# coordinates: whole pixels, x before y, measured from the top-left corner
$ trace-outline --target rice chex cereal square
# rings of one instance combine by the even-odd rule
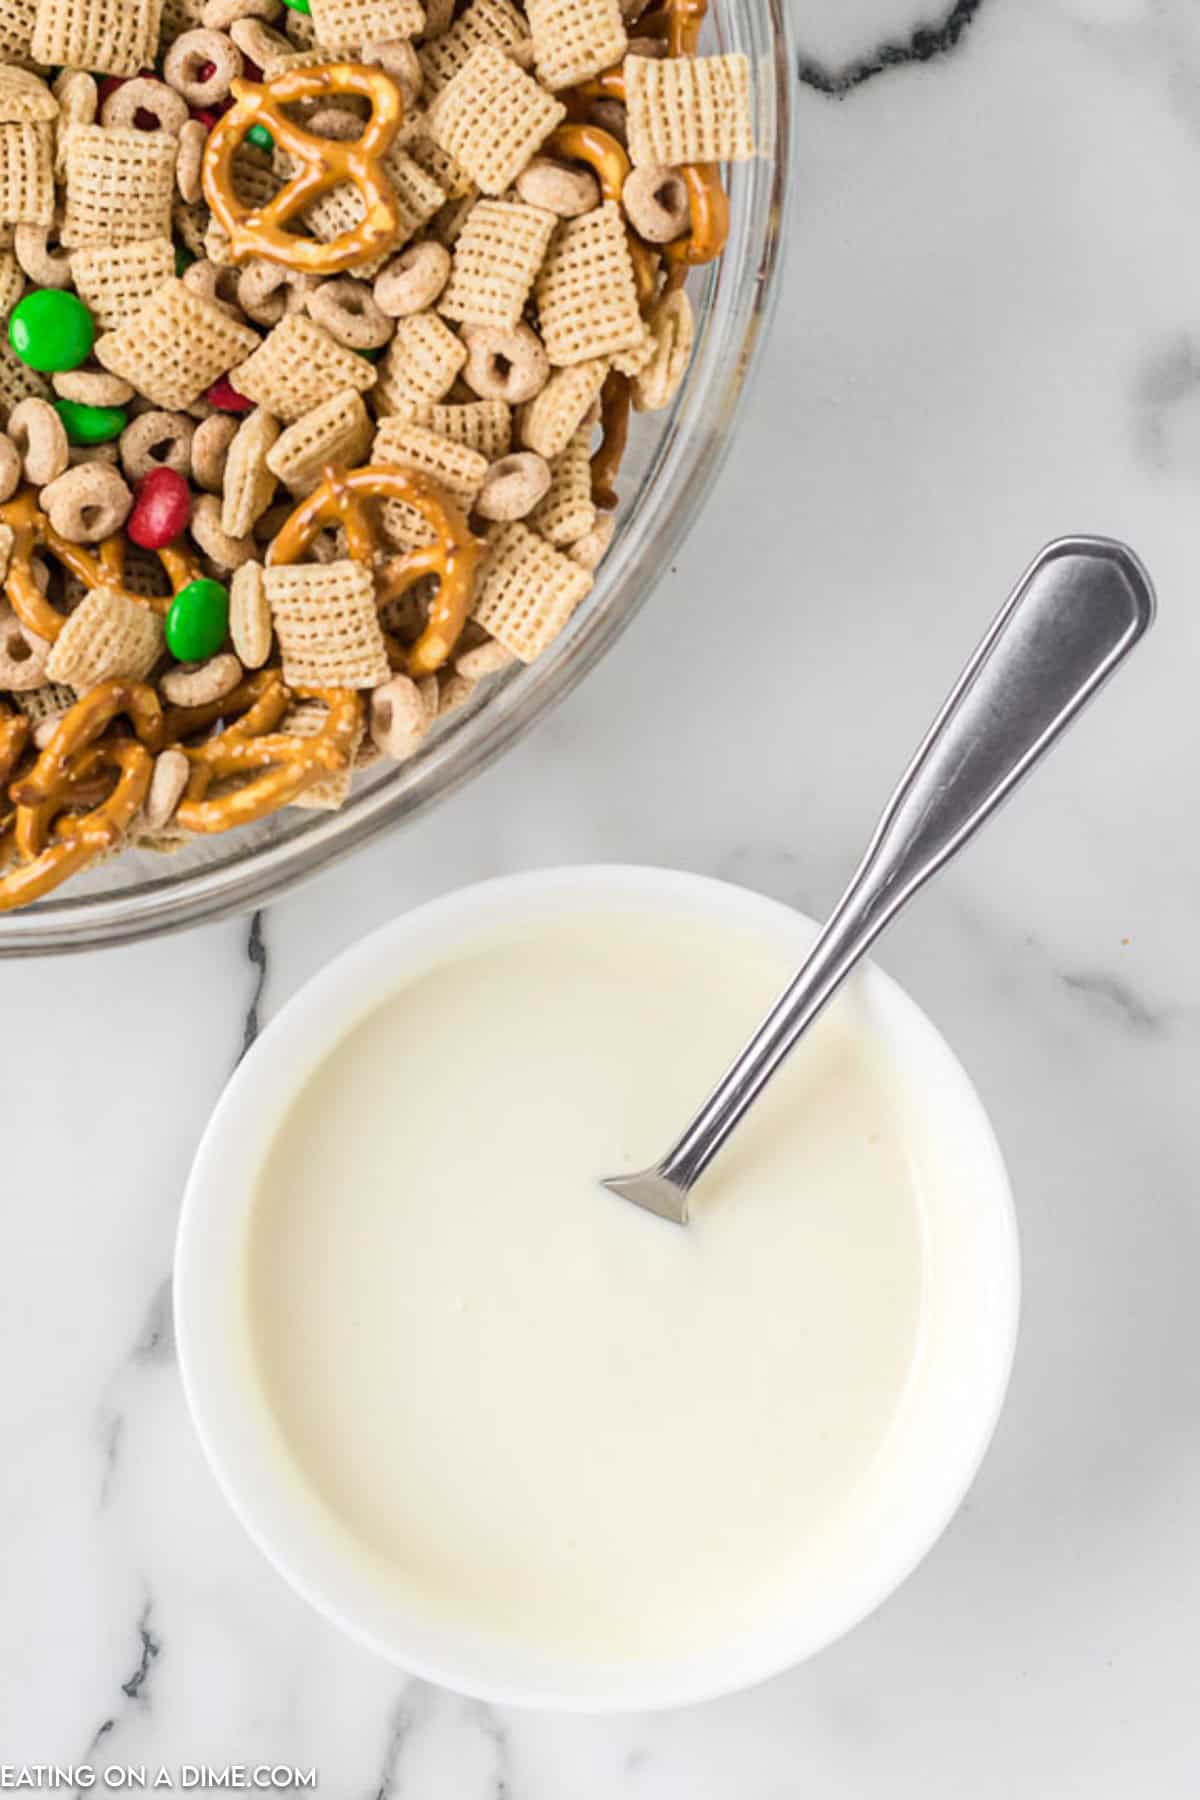
[[[178,278],[170,278],[139,312],[97,340],[93,352],[102,366],[127,380],[157,407],[177,411],[191,404],[217,379],[259,342],[257,333],[232,319],[225,310],[192,291]]]
[[[113,247],[154,238],[169,237],[177,150],[176,139],[167,132],[84,125],[72,127],[66,153],[66,202],[60,241],[69,248],[91,245]]]
[[[350,387],[363,392],[376,381],[376,368],[364,358],[341,345],[322,327],[301,313],[286,314],[248,358],[231,370],[231,380],[238,391],[286,423],[294,422],[332,393]]]
[[[429,130],[435,141],[468,173],[484,194],[499,195],[509,188],[551,131],[565,116],[566,108],[512,62],[498,47],[484,44],[474,49],[462,68],[436,97],[429,111]]]
[[[627,36],[618,0],[526,0],[538,77],[552,90],[568,88],[619,63],[626,56]]]
[[[102,74],[133,75],[155,63],[162,12],[162,0],[38,0],[31,42],[32,57],[41,64],[77,67]]]
[[[609,200],[588,213],[564,222],[553,242],[536,283],[536,300],[542,339],[550,363],[561,366],[573,365],[641,344],[644,333],[631,257],[621,210],[615,202]]]
[[[482,569],[472,614],[475,621],[523,662],[530,663],[557,637],[592,586],[592,575],[518,520],[501,526],[489,535],[490,550]]]
[[[97,325],[104,330],[116,329],[141,310],[159,289],[174,276],[175,254],[171,241],[166,236],[113,247],[92,244],[70,252],[71,275],[78,293],[90,310]]]
[[[455,242],[450,279],[437,304],[444,317],[460,322],[511,330],[518,324],[558,220],[550,212],[518,202],[487,199],[474,203]]]
[[[627,102],[627,131],[630,159],[637,166],[750,160],[755,154],[750,106],[749,61],[743,52],[711,56],[652,58],[626,56],[624,67]]]
[[[377,611],[372,573],[365,565],[347,559],[322,564],[268,565],[264,571],[264,585],[281,654],[283,679],[290,686],[372,688],[388,680],[391,672]]]

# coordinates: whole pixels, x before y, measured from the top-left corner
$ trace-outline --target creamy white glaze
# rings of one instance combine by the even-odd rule
[[[786,1606],[876,1456],[902,1401],[922,1308],[922,1223],[894,1081],[846,1000],[814,1030],[698,1190],[687,1230],[653,1219],[597,1187],[596,1175],[649,1161],[675,1132],[791,971],[773,951],[717,925],[611,911],[510,930],[407,978],[334,1048],[283,1119],[260,1173],[247,1247],[245,1293],[255,1378],[297,1472],[354,1554],[372,1559],[376,1579],[416,1605],[506,1639],[618,1659],[707,1646]]]

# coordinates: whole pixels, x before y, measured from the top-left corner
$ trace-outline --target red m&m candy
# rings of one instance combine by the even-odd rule
[[[254,402],[239,392],[233,385],[228,376],[224,375],[215,381],[203,397],[218,410],[230,413],[246,413],[254,410]]]
[[[179,536],[188,524],[191,508],[190,490],[187,481],[174,470],[165,467],[148,472],[136,485],[134,503],[126,524],[127,534],[133,542],[148,550],[162,549]]]

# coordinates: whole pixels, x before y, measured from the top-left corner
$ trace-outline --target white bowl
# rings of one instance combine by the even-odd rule
[[[937,1212],[927,1240],[922,1336],[900,1417],[874,1463],[827,1582],[811,1593],[803,1611],[713,1651],[654,1663],[603,1665],[484,1638],[413,1613],[347,1559],[310,1498],[270,1444],[231,1316],[257,1166],[283,1112],[335,1042],[389,990],[398,969],[419,970],[474,935],[510,922],[617,904],[747,928],[799,965],[817,931],[812,921],[765,897],[702,877],[654,868],[600,866],[544,871],[493,881],[453,893],[383,927],[330,964],[281,1011],[239,1067],[216,1108],[197,1154],[186,1194],[176,1250],[175,1307],[183,1381],[196,1428],[217,1480],[247,1531],[288,1582],[333,1623],[383,1656],[428,1679],[494,1702],[595,1712],[675,1706],[716,1696],[762,1680],[827,1646],[878,1606],[926,1554],[958,1508],[988,1445],[1003,1402],[1014,1350],[1020,1296],[1017,1235],[1008,1179],[986,1114],[961,1065],[925,1016],[886,975],[868,965],[854,982],[863,1018],[904,1083],[924,1141],[937,1147],[922,1177],[922,1207]]]

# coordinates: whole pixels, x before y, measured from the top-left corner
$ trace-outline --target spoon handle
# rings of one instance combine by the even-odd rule
[[[1000,612],[950,694],[888,803],[862,862],[805,964],[687,1130],[653,1173],[664,1186],[662,1208],[643,1197],[642,1202],[683,1220],[687,1193],[795,1045],[884,927],[925,881],[952,858],[1034,767],[1150,627],[1156,606],[1150,579],[1132,550],[1111,540],[1081,537],[1058,540],[1043,550]]]

